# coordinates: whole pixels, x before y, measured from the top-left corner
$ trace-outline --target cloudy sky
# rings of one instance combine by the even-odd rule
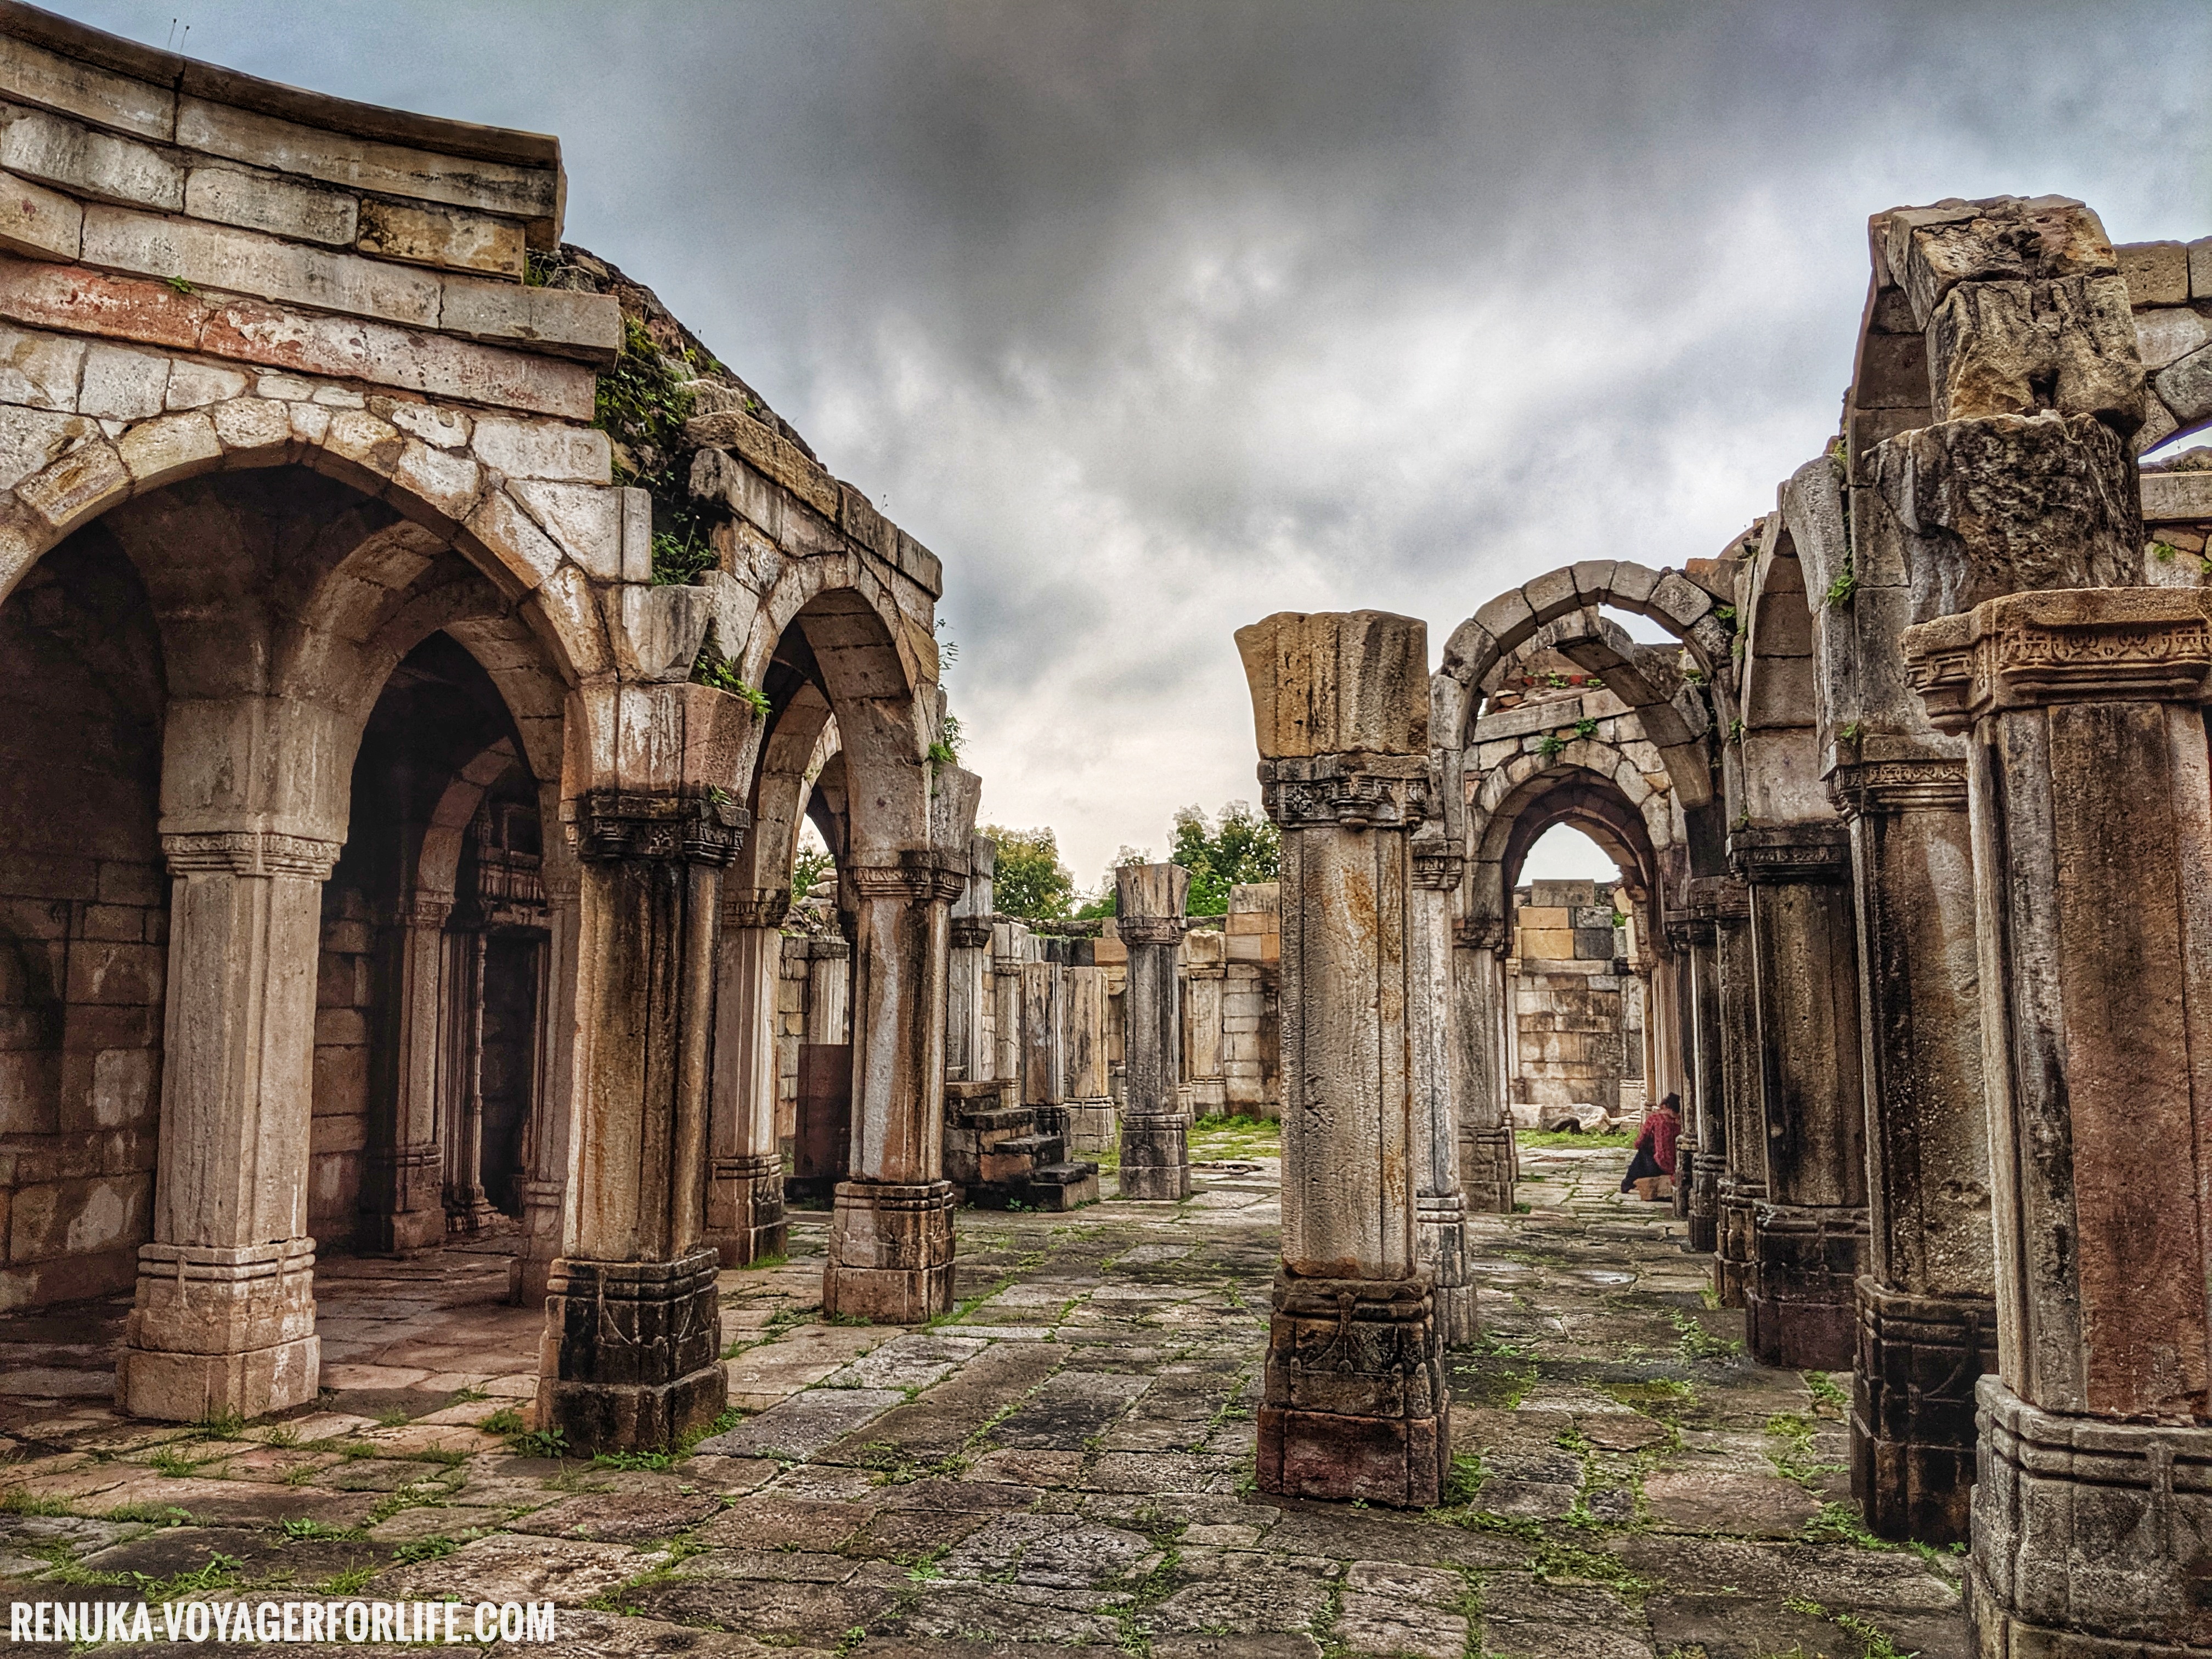
[[[2212,10],[2199,3],[1449,3],[1357,0],[725,0],[720,3],[475,3],[456,0],[57,0],[70,16],[192,55],[350,97],[560,135],[570,179],[568,234],[648,283],[848,477],[945,560],[952,691],[994,821],[1051,827],[1086,885],[1122,843],[1161,848],[1175,808],[1256,796],[1250,718],[1231,632],[1273,610],[1376,606],[1425,617],[1435,653],[1455,623],[1500,588],[1578,557],[1674,562],[1716,552],[1833,433],[1867,275],[1864,222],[1873,210],[1947,197],[2057,191],[2087,200],[2118,240],[2212,231]]]

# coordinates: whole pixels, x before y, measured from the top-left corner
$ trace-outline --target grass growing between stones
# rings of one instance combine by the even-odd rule
[[[1560,1148],[1577,1150],[1628,1149],[1633,1147],[1636,1137],[1625,1132],[1563,1132],[1516,1130],[1516,1140],[1521,1147],[1542,1149]]]
[[[1892,1638],[1872,1621],[1855,1613],[1833,1612],[1819,1601],[1802,1597],[1790,1597],[1783,1604],[1786,1610],[1824,1620],[1862,1644],[1860,1659],[1917,1659],[1917,1655],[1899,1650]]]

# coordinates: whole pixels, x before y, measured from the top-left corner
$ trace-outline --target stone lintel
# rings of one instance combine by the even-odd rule
[[[1729,855],[1748,884],[1836,882],[1849,879],[1850,866],[1847,826],[1838,820],[1826,823],[1747,827],[1730,833],[1728,844]]]

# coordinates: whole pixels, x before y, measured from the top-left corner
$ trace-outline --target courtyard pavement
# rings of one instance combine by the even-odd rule
[[[1330,1655],[1520,1656],[1522,1659],[1965,1659],[1955,1554],[1880,1547],[1862,1533],[1844,1475],[1844,1376],[1773,1371],[1742,1356],[1741,1315],[1706,1307],[1707,1263],[1682,1253],[1672,1217],[1613,1192],[1628,1155],[1614,1147],[1523,1147],[1521,1214],[1473,1218],[1484,1336],[1453,1362],[1456,1477],[1450,1507],[1428,1515],[1267,1498],[1252,1489],[1255,1407],[1279,1213],[1273,1133],[1242,1127],[1199,1133],[1196,1193],[1179,1206],[1104,1202],[1069,1215],[962,1212],[959,1307],[924,1331],[824,1322],[817,1308],[826,1215],[796,1212],[789,1263],[721,1276],[732,1414],[686,1457],[580,1461],[520,1433],[534,1376],[539,1315],[504,1306],[503,1240],[404,1264],[333,1258],[318,1269],[326,1387],[320,1402],[281,1420],[180,1429],[118,1419],[106,1402],[126,1298],[0,1319],[0,1600],[435,1598],[557,1601],[562,1655],[972,1659],[1055,1650],[1191,1659]],[[270,1655],[368,1651],[343,1646],[270,1648]]]

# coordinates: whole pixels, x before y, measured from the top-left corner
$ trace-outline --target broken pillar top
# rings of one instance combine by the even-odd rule
[[[1125,939],[1134,939],[1130,924],[1156,921],[1177,921],[1186,914],[1189,877],[1188,870],[1171,863],[1123,865],[1115,869],[1117,933]]]
[[[1926,207],[1895,209],[1876,216],[1875,223],[1891,274],[1910,299],[1917,326],[1923,327],[1952,288],[1963,282],[2022,281],[2118,275],[2118,258],[2096,214],[2079,201],[2053,195],[2031,198],[2002,197],[1969,202],[1954,198]]]
[[[1384,612],[1364,611],[1346,613],[1279,613],[1237,631],[1237,639],[1252,695],[1258,750],[1267,761],[1355,753],[1384,757],[1426,756],[1429,746],[1430,693],[1425,623]]]

